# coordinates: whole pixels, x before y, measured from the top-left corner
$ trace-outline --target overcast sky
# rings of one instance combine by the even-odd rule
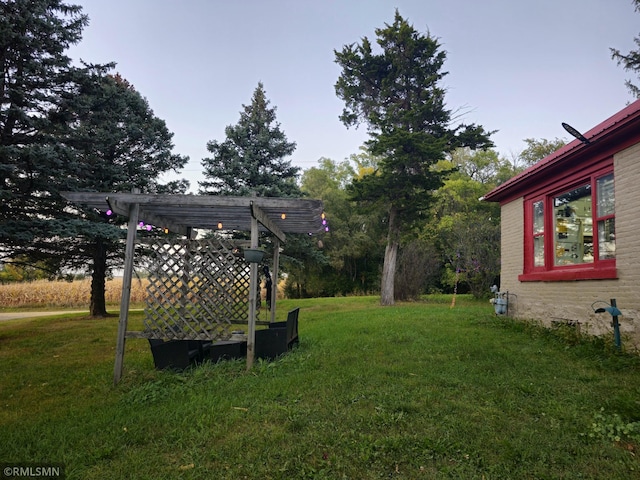
[[[499,131],[492,137],[500,154],[510,156],[524,149],[524,138],[570,138],[560,125],[565,121],[583,133],[624,107],[632,99],[623,82],[633,77],[610,59],[610,46],[626,53],[635,47],[633,38],[640,35],[640,15],[629,0],[193,0],[68,0],[81,6],[90,19],[81,43],[70,51],[72,58],[94,63],[117,62],[116,70],[147,98],[155,113],[174,134],[175,152],[191,157],[181,176],[190,180],[194,192],[201,177],[201,159],[208,156],[206,141],[225,139],[224,127],[237,124],[242,105],[248,105],[259,81],[263,82],[270,103],[277,108],[277,118],[289,140],[298,143],[291,162],[305,170],[316,165],[321,156],[340,161],[357,152],[367,137],[364,127],[347,130],[338,119],[343,107],[333,88],[341,69],[334,63],[334,51],[365,36],[374,41],[375,29],[393,21],[395,9],[419,31],[438,37],[448,55],[445,65],[448,108],[466,113],[461,120],[481,124],[487,129]]]

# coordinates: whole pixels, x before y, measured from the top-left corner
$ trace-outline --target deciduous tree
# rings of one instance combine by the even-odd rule
[[[327,158],[320,159],[317,167],[313,167],[305,171],[302,177],[301,190],[313,198],[322,199],[331,228],[330,232],[323,239],[324,253],[328,260],[319,273],[322,277],[320,281],[324,294],[333,295],[338,294],[367,293],[378,289],[379,263],[382,257],[381,238],[383,234],[380,212],[359,210],[348,197],[346,189],[356,174],[353,163],[359,168],[368,163],[366,154],[362,153],[339,163]]]
[[[566,145],[566,139],[555,138],[552,140],[527,138],[523,141],[528,145],[518,156],[521,163],[524,164],[525,168],[531,166]]]
[[[492,283],[499,274],[500,244],[500,207],[496,204],[482,201],[481,197],[498,184],[504,162],[494,150],[475,152],[464,149],[457,149],[448,161],[459,166],[445,181],[443,186],[435,193],[433,222],[429,229],[432,237],[438,245],[445,264],[446,271],[444,283],[449,283],[452,288],[456,281],[465,285],[474,296],[481,297],[486,296]],[[445,162],[438,167],[445,169],[452,168]]]

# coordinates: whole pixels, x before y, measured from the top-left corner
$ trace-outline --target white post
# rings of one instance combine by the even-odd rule
[[[125,259],[119,321],[117,338],[115,364],[114,367],[114,386],[120,381],[123,369],[123,363],[125,348],[125,337],[127,329],[131,287],[133,270],[135,245],[139,212],[139,203],[130,204],[125,255]],[[139,193],[139,189],[133,189],[131,193]]]

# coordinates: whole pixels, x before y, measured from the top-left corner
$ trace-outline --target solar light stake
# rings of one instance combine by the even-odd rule
[[[611,312],[613,320],[614,338],[614,343],[619,350],[621,347],[620,329],[619,326],[618,315],[620,312],[616,304],[616,299],[614,298],[609,300],[613,311]]]
[[[611,298],[609,304],[603,301],[597,301],[592,304],[592,307],[593,308],[595,313],[604,313],[606,312],[612,315],[613,320],[611,325],[612,325],[614,332],[614,340],[615,346],[619,349],[621,349],[621,341],[619,323],[618,316],[622,315],[621,311],[617,308],[616,298]],[[600,303],[608,305],[605,307],[594,308],[594,305]]]

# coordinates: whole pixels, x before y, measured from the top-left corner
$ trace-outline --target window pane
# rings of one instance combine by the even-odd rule
[[[591,202],[591,185],[585,185],[567,192],[554,198],[555,244],[555,265],[567,265],[593,262],[593,236]]]
[[[544,216],[543,201],[538,201],[533,203],[533,234],[541,234],[544,230]]]
[[[599,259],[602,260],[611,259],[615,258],[615,218],[610,218],[603,221],[598,221],[598,239]]]
[[[545,266],[544,253],[544,235],[540,235],[535,237],[534,238],[534,267]]]
[[[597,179],[597,216],[601,217],[615,214],[615,205],[614,184],[613,173]]]

